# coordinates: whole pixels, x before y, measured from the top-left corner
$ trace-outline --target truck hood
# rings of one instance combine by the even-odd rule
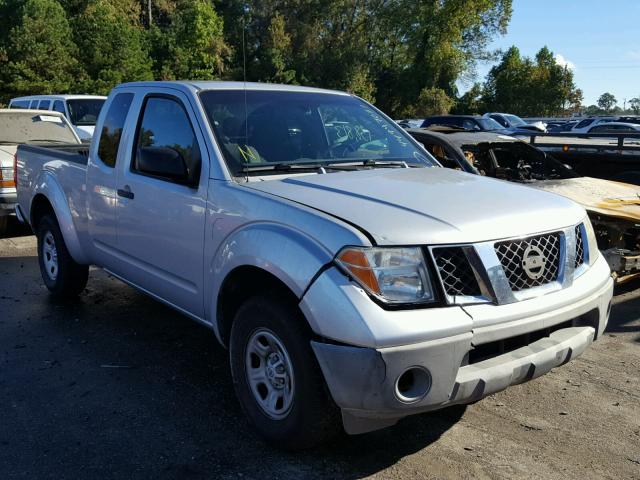
[[[355,225],[366,232],[380,245],[405,245],[467,243],[521,236],[557,229],[576,224],[586,216],[583,208],[568,199],[524,186],[443,168],[377,169],[335,173],[291,176],[280,180],[250,181],[244,186],[297,202],[335,216]]]
[[[533,183],[533,187],[567,197],[584,206],[588,211],[602,214],[611,217],[640,222],[640,186],[589,177],[567,179],[542,181]]]

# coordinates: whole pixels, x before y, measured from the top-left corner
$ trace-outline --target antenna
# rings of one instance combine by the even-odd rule
[[[246,65],[246,49],[245,42],[246,20],[246,15],[249,9],[248,5],[244,4],[243,9],[242,34],[242,44],[243,66],[243,76],[244,92],[245,114],[245,142],[248,142],[248,123],[247,90]]]

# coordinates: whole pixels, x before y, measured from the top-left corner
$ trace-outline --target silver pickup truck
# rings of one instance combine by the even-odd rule
[[[599,254],[585,209],[565,198],[523,186],[446,169],[389,118],[359,98],[340,92],[301,87],[217,82],[152,82],[123,84],[112,91],[100,115],[90,148],[21,146],[17,151],[18,216],[36,231],[42,279],[52,294],[65,297],[79,294],[86,285],[90,263],[211,328],[228,351],[236,394],[248,418],[264,438],[283,448],[302,448],[319,443],[344,428],[348,433],[362,433],[394,424],[407,415],[473,402],[489,394],[539,376],[581,354],[606,328],[612,295],[612,281],[606,260]]]

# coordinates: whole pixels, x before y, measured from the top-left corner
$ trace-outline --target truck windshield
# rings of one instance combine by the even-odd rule
[[[100,111],[105,101],[104,99],[72,99],[67,101],[67,105],[70,117],[70,121],[73,125],[80,126],[95,126]]]
[[[359,163],[373,166],[388,165],[392,162],[404,163],[410,166],[438,166],[437,162],[415,146],[399,126],[389,121],[360,99],[348,95],[284,91],[240,90],[209,90],[201,93],[200,98],[227,164],[234,174],[249,169],[259,171],[261,166],[278,165],[297,166]]]

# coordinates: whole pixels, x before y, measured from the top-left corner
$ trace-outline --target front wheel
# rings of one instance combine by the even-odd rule
[[[308,328],[296,305],[284,299],[259,296],[250,299],[239,309],[232,327],[230,342],[230,355],[232,375],[237,396],[246,415],[261,436],[275,447],[291,450],[299,450],[323,443],[341,431],[339,412],[325,387],[324,379],[311,348]]]
[[[79,264],[73,260],[68,251],[55,216],[50,214],[44,216],[37,224],[38,253],[39,265],[44,283],[53,296],[64,298],[70,298],[78,295],[86,286],[88,279],[88,266]]]

